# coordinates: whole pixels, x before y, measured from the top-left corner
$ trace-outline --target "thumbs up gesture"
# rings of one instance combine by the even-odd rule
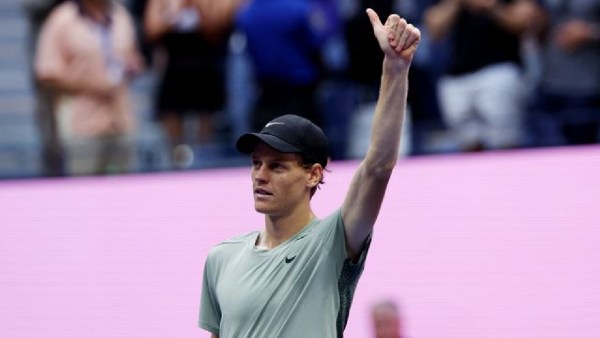
[[[391,60],[404,62],[407,66],[411,61],[417,49],[421,36],[420,30],[396,14],[391,14],[383,24],[375,10],[368,8],[367,13],[373,28],[374,34],[386,58]]]

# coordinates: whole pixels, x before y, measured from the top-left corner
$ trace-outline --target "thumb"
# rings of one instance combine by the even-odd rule
[[[373,28],[377,28],[379,26],[383,26],[383,25],[378,15],[373,9],[369,8],[366,11],[367,14],[373,27]]]

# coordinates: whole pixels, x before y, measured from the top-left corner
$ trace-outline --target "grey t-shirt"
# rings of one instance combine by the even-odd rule
[[[323,220],[313,220],[298,233],[284,243],[270,250],[255,247],[258,231],[223,242],[212,249],[205,263],[199,326],[223,338],[313,337],[326,338],[342,337],[355,288],[363,269],[371,237],[366,241],[358,263],[351,263],[347,257],[343,224],[340,209]]]

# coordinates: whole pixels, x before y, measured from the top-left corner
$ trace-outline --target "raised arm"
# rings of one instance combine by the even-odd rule
[[[443,0],[438,3],[429,7],[425,12],[423,17],[425,25],[433,40],[440,40],[445,37],[450,30],[450,27],[455,23],[462,5],[461,4],[461,0]]]
[[[461,9],[469,11],[473,13],[488,16],[505,29],[519,35],[533,26],[535,26],[542,16],[542,8],[533,0],[517,0],[506,4],[498,0],[443,0],[438,3],[429,7],[424,14],[424,22],[431,36],[435,40],[439,40],[443,38],[451,31],[451,27],[456,21]]]
[[[148,0],[144,14],[144,33],[149,42],[154,42],[160,39],[162,36],[170,31],[175,23],[175,18],[182,5],[182,1],[158,0]]]
[[[194,0],[194,4],[199,10],[202,16],[201,21],[201,30],[210,38],[221,38],[223,33],[225,33],[233,27],[235,14],[239,7],[248,0],[221,0],[217,1],[213,0]]]
[[[521,34],[533,26],[535,26],[542,16],[542,8],[533,0],[517,0],[507,4],[505,4],[498,0],[470,0],[473,6],[487,14],[505,29],[516,34]]]
[[[374,34],[384,54],[380,91],[372,126],[370,143],[365,157],[354,176],[342,207],[342,215],[345,227],[348,253],[352,259],[356,259],[362,248],[364,242],[371,231],[378,215],[387,185],[397,161],[402,127],[406,106],[409,67],[420,40],[420,31],[395,14],[389,16],[383,25],[377,14],[369,8],[367,12],[373,27]]]

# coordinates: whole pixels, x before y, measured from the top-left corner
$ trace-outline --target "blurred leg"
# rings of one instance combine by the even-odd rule
[[[473,111],[474,90],[470,74],[463,76],[446,76],[441,79],[439,83],[439,93],[440,105],[442,116],[445,122],[460,148],[464,150],[476,150],[480,141],[480,134],[478,122]]]
[[[495,149],[515,148],[523,145],[525,89],[519,68],[513,64],[506,63],[485,68],[479,72],[477,80],[479,90],[476,103],[478,113],[482,116],[483,139],[485,144],[488,148]]]

